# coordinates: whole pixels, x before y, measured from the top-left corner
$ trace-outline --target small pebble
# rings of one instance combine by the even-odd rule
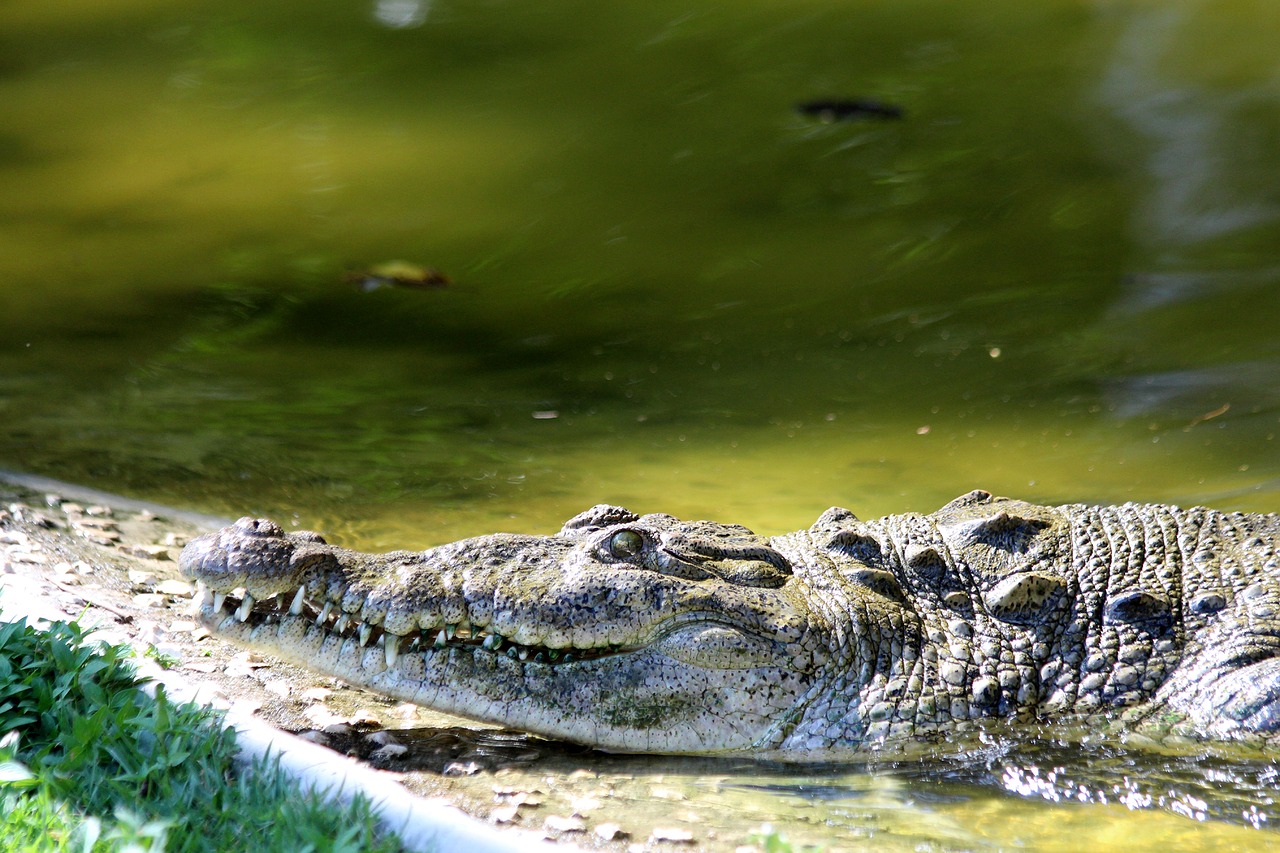
[[[548,815],[544,822],[544,827],[551,831],[564,833],[585,831],[586,825],[582,818]]]
[[[380,719],[376,713],[370,709],[364,708],[356,711],[350,719],[351,725],[359,729],[381,728],[382,724]]]
[[[317,704],[307,707],[303,712],[303,716],[317,728],[332,734],[346,733],[354,731],[344,718],[326,706]],[[342,726],[342,732],[330,731],[333,726]]]
[[[154,573],[136,569],[130,569],[127,574],[129,580],[135,587],[146,588],[153,588],[157,582],[157,577]]]
[[[377,745],[383,746],[391,744],[398,744],[398,741],[390,731],[384,729],[365,735],[365,741]]]
[[[618,823],[602,823],[595,827],[593,834],[601,840],[606,842],[625,837],[630,833],[624,832]]]
[[[489,819],[496,823],[512,823],[518,818],[518,805],[508,805],[495,808],[490,813]]]
[[[119,532],[118,524],[112,520],[101,518],[84,518],[74,522],[75,527],[79,529],[84,529]]]
[[[289,698],[292,691],[292,686],[287,680],[281,679],[272,679],[264,682],[263,685],[264,689],[282,698]]]
[[[171,560],[170,552],[166,546],[142,544],[123,544],[118,547],[123,553],[137,558],[161,561]]]
[[[409,748],[400,744],[392,743],[382,746],[370,754],[370,760],[375,762],[386,761],[399,757],[407,752]]]
[[[446,764],[442,771],[442,775],[449,777],[457,777],[474,775],[479,772],[481,768],[479,764],[475,762],[455,762],[457,761]]]
[[[174,579],[167,579],[159,583],[156,587],[156,592],[182,598],[190,597],[194,591],[193,585],[185,581]]]
[[[651,842],[657,841],[658,842],[664,841],[676,843],[687,843],[693,841],[693,833],[687,830],[681,828],[667,827],[657,827],[652,830],[650,837]]]

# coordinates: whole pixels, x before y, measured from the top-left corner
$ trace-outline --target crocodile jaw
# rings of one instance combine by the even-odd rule
[[[468,620],[477,610],[466,610],[462,621],[450,623],[431,615],[414,622],[385,609],[352,610],[349,591],[357,588],[364,603],[389,598],[371,578],[370,557],[326,546],[318,537],[285,533],[269,523],[240,521],[237,526],[196,540],[183,552],[182,569],[197,580],[196,604],[201,622],[222,637],[382,694],[439,710],[613,751],[708,754],[752,750],[775,744],[809,682],[793,642],[767,637],[712,607],[700,588],[679,596],[676,584],[655,608],[653,599],[638,601],[646,612],[626,614],[604,600],[631,602],[633,597],[600,590],[594,597],[596,616],[614,626],[583,644],[582,633],[561,624],[545,630],[524,626],[507,636]],[[484,537],[444,547],[452,559],[467,554],[466,584],[490,601],[501,600],[502,571],[492,574],[493,589],[484,590],[486,547],[506,540]],[[397,578],[398,600],[431,598],[411,592],[447,586],[444,575],[420,568],[438,563],[430,551],[414,557],[419,570],[409,583]],[[522,566],[521,577],[545,572],[540,588],[552,588],[567,572],[563,565]],[[564,604],[553,601],[548,612],[564,617]],[[540,636],[546,645],[512,640]],[[590,617],[590,608],[569,619]],[[618,633],[618,624],[629,625],[625,636]],[[553,549],[548,553],[561,560],[567,556]]]

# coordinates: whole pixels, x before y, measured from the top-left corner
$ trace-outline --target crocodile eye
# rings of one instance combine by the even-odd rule
[[[609,553],[615,558],[622,559],[631,557],[637,554],[642,550],[644,543],[643,537],[634,530],[622,530],[612,535],[608,542]]]

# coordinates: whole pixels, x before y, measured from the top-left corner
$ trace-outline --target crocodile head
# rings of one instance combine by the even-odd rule
[[[468,539],[420,552],[367,555],[329,545],[314,533],[287,533],[270,521],[248,519],[190,542],[180,558],[183,572],[197,581],[197,603],[203,623],[223,637],[374,691],[432,708],[614,751],[705,754],[760,749],[783,739],[815,677],[818,642],[787,557],[745,528],[635,513],[602,504],[576,517],[553,537],[501,534]]]

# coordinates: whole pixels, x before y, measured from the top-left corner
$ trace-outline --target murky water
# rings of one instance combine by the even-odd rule
[[[0,13],[0,465],[211,512],[267,514],[362,548],[414,547],[497,529],[545,531],[596,501],[747,524],[767,534],[805,525],[832,503],[866,514],[929,509],[975,486],[1044,502],[1159,500],[1268,511],[1280,510],[1280,249],[1280,17],[1268,2],[782,3],[378,0],[374,2],[11,2]],[[900,806],[906,821],[945,812],[964,832],[931,836],[939,849],[1000,846],[1121,846],[1167,833],[1211,849],[1204,824],[1160,808],[1048,804],[1037,793],[990,783],[985,797]],[[440,269],[453,283],[440,288],[357,287],[348,276],[392,259]],[[795,108],[816,99],[865,99],[902,110],[831,121]],[[781,796],[836,826],[849,797]],[[1243,817],[1212,832],[1254,832]]]

